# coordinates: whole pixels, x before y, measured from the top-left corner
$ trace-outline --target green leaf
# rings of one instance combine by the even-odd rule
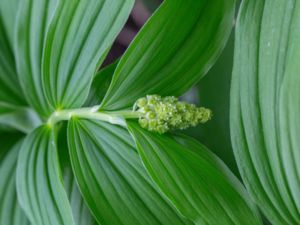
[[[89,210],[85,204],[82,197],[77,184],[71,168],[72,167],[66,167],[63,174],[65,187],[66,189],[71,206],[74,219],[76,225],[95,225],[97,224],[93,218]]]
[[[7,40],[10,44],[10,46],[13,50],[14,42],[14,36],[16,27],[17,11],[20,1],[21,0],[1,0],[0,5],[0,13],[3,23],[4,29],[5,27],[7,38]]]
[[[162,135],[144,130],[138,124],[130,122],[128,125],[137,145],[139,153],[146,168],[151,177],[161,190],[172,202],[182,214],[193,221],[197,224],[210,224],[247,225],[262,224],[253,204],[242,186],[221,160],[220,160],[202,145],[195,141],[180,138],[185,141],[185,145],[181,144],[168,135]]]
[[[270,221],[274,224],[300,224],[300,169],[298,161],[300,157],[299,148],[299,134],[300,130],[299,123],[299,77],[300,69],[299,65],[300,49],[300,2],[292,0],[267,0],[261,1],[243,0],[237,26],[233,77],[231,99],[231,127],[232,141],[240,171],[247,189]]]
[[[102,101],[110,85],[113,74],[118,63],[118,59],[117,61],[107,66],[99,71],[95,76],[93,80],[89,95],[85,103],[86,106],[94,106],[98,104]]]
[[[1,156],[0,165],[0,178],[1,176],[0,185],[0,225],[29,225],[29,222],[26,217],[19,204],[17,199],[16,184],[16,168],[19,150],[22,142],[18,142],[15,146],[10,149],[2,158]],[[5,140],[1,140],[1,144],[2,145]],[[1,152],[4,150],[2,146],[1,147]]]
[[[129,225],[138,224],[148,225],[163,224],[191,224],[190,222],[184,221],[161,195],[147,175],[145,170],[134,147],[132,140],[128,132],[123,128],[99,121],[83,120],[74,118],[69,122],[68,133],[68,138],[71,160],[74,172],[81,191],[88,205],[100,224],[104,225],[117,224]]]
[[[128,18],[134,2],[133,0],[95,0],[85,1],[73,0],[71,1],[61,1],[56,12],[48,32],[43,59],[43,84],[45,88],[46,95],[52,107],[56,109],[80,107],[87,98],[92,79],[99,66],[102,62],[114,40]]]
[[[8,29],[14,27],[11,23],[10,17],[6,18],[6,11],[10,5],[6,0],[1,0],[0,5],[0,102],[2,102],[17,105],[24,105],[26,104],[21,90],[17,76],[15,61],[13,53],[13,47],[11,41],[11,30]]]
[[[60,129],[58,133],[57,144],[58,152],[61,165],[64,183],[65,188],[69,199],[72,210],[74,221],[76,225],[97,225],[97,224],[83,200],[81,193],[79,191],[78,186],[73,173],[71,166],[70,158],[68,150],[67,135],[67,126],[64,126],[68,123],[64,123]]]
[[[225,45],[231,31],[233,20],[235,1],[231,0],[196,1],[194,0],[165,0],[160,7],[150,19],[139,33],[122,58],[115,72],[112,83],[102,104],[102,108],[106,110],[113,110],[126,108],[132,106],[137,99],[148,94],[159,94],[163,96],[172,95],[179,96],[187,90],[204,76],[216,60],[219,54]]]
[[[21,107],[16,107],[8,104],[4,104],[0,102],[0,125],[2,125],[8,128],[9,128],[20,131],[24,133],[28,133],[32,130],[37,127],[41,124],[40,118],[38,116],[34,111],[29,108]]]
[[[67,195],[64,188],[59,162],[57,154],[56,141],[54,135],[54,131],[50,128],[46,126],[41,126],[28,135],[24,141],[19,155],[17,171],[17,185],[18,197],[21,205],[29,219],[32,225],[70,225],[74,224],[72,214]]]
[[[42,67],[41,68],[44,45],[46,34],[58,0],[22,0],[19,6],[17,22],[16,41],[16,51],[15,51],[18,73],[20,82],[27,99],[31,106],[44,117],[48,115],[51,110],[51,108],[44,94],[41,77]]]

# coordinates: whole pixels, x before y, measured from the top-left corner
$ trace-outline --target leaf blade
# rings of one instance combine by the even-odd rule
[[[9,11],[8,8],[12,7],[15,1],[10,1],[9,3],[6,1],[1,1],[0,6],[0,86],[0,101],[5,103],[17,105],[27,105],[22,94],[19,83],[17,75],[15,61],[13,53],[13,48],[11,36],[11,33],[14,27],[10,20],[6,16],[6,10]]]
[[[24,133],[28,133],[41,124],[40,118],[38,116],[34,111],[29,108],[25,107],[18,107],[6,104],[2,104],[0,101],[0,125],[1,125],[9,129],[11,129],[19,131]]]
[[[102,108],[106,110],[112,110],[123,109],[132,106],[135,100],[148,94],[159,94],[164,96],[171,95],[180,95],[198,81],[208,70],[216,59],[225,44],[231,30],[234,11],[234,1],[224,1],[220,0],[208,1],[180,1],[182,0],[168,1],[163,2],[160,7],[141,30],[122,58],[115,72],[112,83],[102,104]]]
[[[32,224],[37,225],[43,224],[48,225],[56,224],[61,225],[70,225],[74,224],[71,210],[67,196],[62,181],[60,168],[58,160],[54,132],[49,127],[41,126],[28,135],[24,141],[19,155],[17,171],[17,186],[18,196],[21,205]],[[48,206],[46,208],[42,206]]]
[[[170,136],[164,136],[146,131],[133,122],[128,123],[129,129],[136,142],[139,153],[148,172],[163,193],[167,195],[168,197],[182,214],[193,221],[198,224],[262,224],[255,207],[238,181],[225,165],[215,156],[211,154],[201,145],[194,141],[185,140],[185,146],[181,145]]]
[[[300,7],[298,2],[290,1],[266,1],[256,3],[245,0],[242,4],[237,27],[234,66],[231,99],[231,132],[235,155],[244,181],[248,190],[269,220],[275,224],[299,224],[300,201],[298,200],[300,192],[299,185],[299,170],[294,161],[298,154],[294,144],[297,126],[293,126],[297,120],[293,115],[297,110],[297,98],[291,98],[290,93],[297,97],[295,85],[298,81],[296,74],[299,69],[294,59],[300,55],[299,46],[296,40],[299,36],[299,29]]]
[[[74,221],[76,225],[97,225],[95,220],[90,211],[86,205],[80,192],[74,174],[72,170],[69,153],[68,149],[67,136],[67,127],[65,123],[61,128],[58,133],[57,144],[58,148],[60,163],[61,163],[64,185],[72,210]]]
[[[7,34],[7,38],[10,43],[10,46],[12,50],[14,47],[14,42],[13,44],[14,38],[14,34],[16,26],[17,11],[20,1],[18,0],[11,0],[13,1],[7,0],[3,0],[0,4],[0,14],[2,18],[5,29]]]
[[[97,224],[94,219],[86,205],[82,197],[80,192],[72,170],[71,167],[65,167],[63,173],[64,182],[66,190],[68,194],[68,196],[72,210],[73,215],[74,217],[74,221],[76,225],[95,225]]]
[[[159,194],[144,170],[138,156],[133,147],[129,134],[124,129],[103,122],[74,119],[70,121],[68,131],[69,147],[73,169],[80,189],[87,203],[100,224],[122,224],[126,225],[137,224],[191,224],[187,221],[185,221],[177,215],[173,208],[169,206],[165,199]]]
[[[16,175],[16,166],[21,142],[16,143],[5,155],[1,157],[0,172],[1,179],[0,184],[0,208],[2,209],[0,212],[0,224],[22,225],[22,224],[26,225],[30,224],[22,209],[17,200],[16,183],[15,179]],[[1,140],[1,144],[6,141]],[[1,147],[1,152],[5,150]]]
[[[87,97],[93,76],[106,55],[108,50],[127,19],[133,5],[133,0],[115,0],[111,1],[103,0],[93,0],[91,1],[72,1],[67,3],[63,0],[59,6],[50,27],[45,46],[45,50],[43,56],[43,85],[45,88],[45,93],[52,107],[56,109],[81,107]]]
[[[41,67],[44,44],[48,27],[57,4],[59,0],[25,0],[20,2],[17,18],[17,27],[15,45],[15,52],[17,68],[19,79],[27,100],[32,107],[44,117],[48,116],[51,111],[53,110],[48,103],[48,101],[44,94],[41,76],[42,67]]]

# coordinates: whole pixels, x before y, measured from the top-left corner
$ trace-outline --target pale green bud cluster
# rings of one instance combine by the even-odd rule
[[[157,132],[161,134],[167,132],[171,130],[180,129],[185,129],[189,127],[193,127],[201,123],[204,123],[211,119],[212,114],[210,110],[202,107],[198,108],[193,104],[188,103],[179,101],[178,98],[171,96],[166,97],[162,97],[157,95],[149,95],[146,97],[138,99],[135,105],[134,110],[140,113],[139,122],[140,125],[147,130]]]

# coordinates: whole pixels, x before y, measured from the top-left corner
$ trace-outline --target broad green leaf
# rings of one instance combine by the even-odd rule
[[[58,133],[57,144],[58,152],[61,165],[64,184],[70,203],[72,210],[74,221],[76,225],[97,225],[90,212],[83,200],[81,193],[79,192],[78,185],[75,179],[71,166],[70,158],[68,150],[67,136],[67,126],[64,126],[68,123],[64,123],[61,127]]]
[[[42,85],[42,77],[41,75],[42,69],[41,65],[44,45],[46,34],[58,0],[22,0],[19,6],[17,22],[16,41],[15,51],[17,67],[20,82],[27,99],[31,106],[44,117],[48,115],[51,108],[46,98],[45,97]]]
[[[2,125],[6,127],[26,133],[28,133],[32,130],[37,127],[41,124],[40,118],[36,114],[34,111],[29,108],[25,107],[16,107],[8,104],[4,104],[0,102],[0,125]]]
[[[72,211],[63,184],[57,152],[56,142],[52,128],[45,126],[41,126],[27,136],[22,145],[18,161],[17,174],[17,185],[18,197],[21,205],[29,219],[32,225],[73,225]]]
[[[95,76],[92,83],[88,98],[87,99],[85,103],[86,106],[94,106],[99,104],[103,99],[108,89],[111,82],[112,77],[118,62],[118,59],[117,61],[107,66],[99,71]]]
[[[129,129],[135,140],[139,153],[148,172],[160,189],[172,202],[183,215],[200,225],[204,224],[215,225],[219,224],[226,225],[247,225],[262,224],[254,206],[242,186],[221,160],[220,160],[202,145],[197,142],[187,139],[184,146],[168,135],[162,135],[150,132],[145,130],[135,123],[129,122]]]
[[[15,32],[18,7],[21,0],[1,0],[0,3],[0,14],[3,21],[3,25],[6,31],[7,36],[7,40],[10,44],[10,45],[13,50],[14,40],[14,36]]]
[[[4,23],[9,20],[5,19],[6,14],[4,13],[6,8],[5,7],[6,0],[3,2],[1,0],[0,7],[0,102],[2,102],[17,105],[24,105],[26,104],[21,90],[17,76],[16,69],[15,61],[13,53],[12,44],[11,45],[10,35],[7,24]],[[11,26],[13,24],[8,24]]]
[[[5,150],[6,154],[0,158],[0,178],[1,176],[0,183],[0,225],[29,225],[29,222],[26,217],[18,202],[17,198],[16,185],[16,170],[18,155],[21,143],[22,142],[18,142],[17,144],[8,151]],[[4,147],[2,144],[4,144],[5,140],[1,140],[1,147],[0,152],[4,151]]]
[[[134,2],[133,0],[93,0],[85,1],[74,0],[70,1],[61,1],[58,7],[48,32],[43,57],[43,83],[46,95],[49,100],[52,107],[56,109],[80,107],[87,98],[92,79],[99,66],[102,62],[114,40],[126,21],[129,15]]]
[[[235,52],[231,99],[231,135],[237,161],[246,187],[263,212],[272,223],[277,225],[288,224],[300,224],[300,169],[298,161],[300,157],[299,148],[299,134],[300,130],[299,123],[299,81],[300,66],[299,62],[300,52],[300,2],[292,0],[267,0],[261,1],[243,0],[237,25]]]
[[[121,59],[113,78],[112,83],[102,104],[102,108],[106,110],[113,110],[127,108],[131,106],[140,97],[150,94],[159,94],[163,96],[172,95],[178,96],[185,92],[201,78],[206,74],[217,58],[224,46],[228,38],[232,27],[233,21],[235,0],[203,0],[199,1],[191,0],[165,0],[160,7],[149,20],[140,32]]]
[[[115,224],[130,225],[145,225],[168,224],[176,225],[179,224],[191,224],[180,217],[156,188],[147,174],[134,147],[132,140],[128,132],[123,128],[103,122],[73,118],[69,123],[68,132],[69,149],[73,168],[80,189],[88,205],[100,224],[105,225]]]
[[[79,191],[78,186],[73,174],[71,167],[67,167],[65,168],[64,169],[64,174],[63,174],[66,191],[71,205],[72,211],[74,217],[74,221],[76,225],[97,225],[97,224],[93,218],[89,210],[85,204],[82,197],[80,192]]]

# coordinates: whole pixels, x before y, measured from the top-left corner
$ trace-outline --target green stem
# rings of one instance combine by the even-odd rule
[[[52,126],[59,122],[63,121],[67,121],[71,119],[73,117],[89,119],[98,120],[108,122],[113,124],[117,124],[122,126],[126,126],[125,118],[126,119],[130,119],[139,118],[140,114],[139,112],[129,111],[111,111],[113,112],[105,111],[98,111],[99,108],[96,106],[97,107],[86,108],[74,109],[70,109],[58,111],[54,112],[49,118],[47,122],[48,126]]]

